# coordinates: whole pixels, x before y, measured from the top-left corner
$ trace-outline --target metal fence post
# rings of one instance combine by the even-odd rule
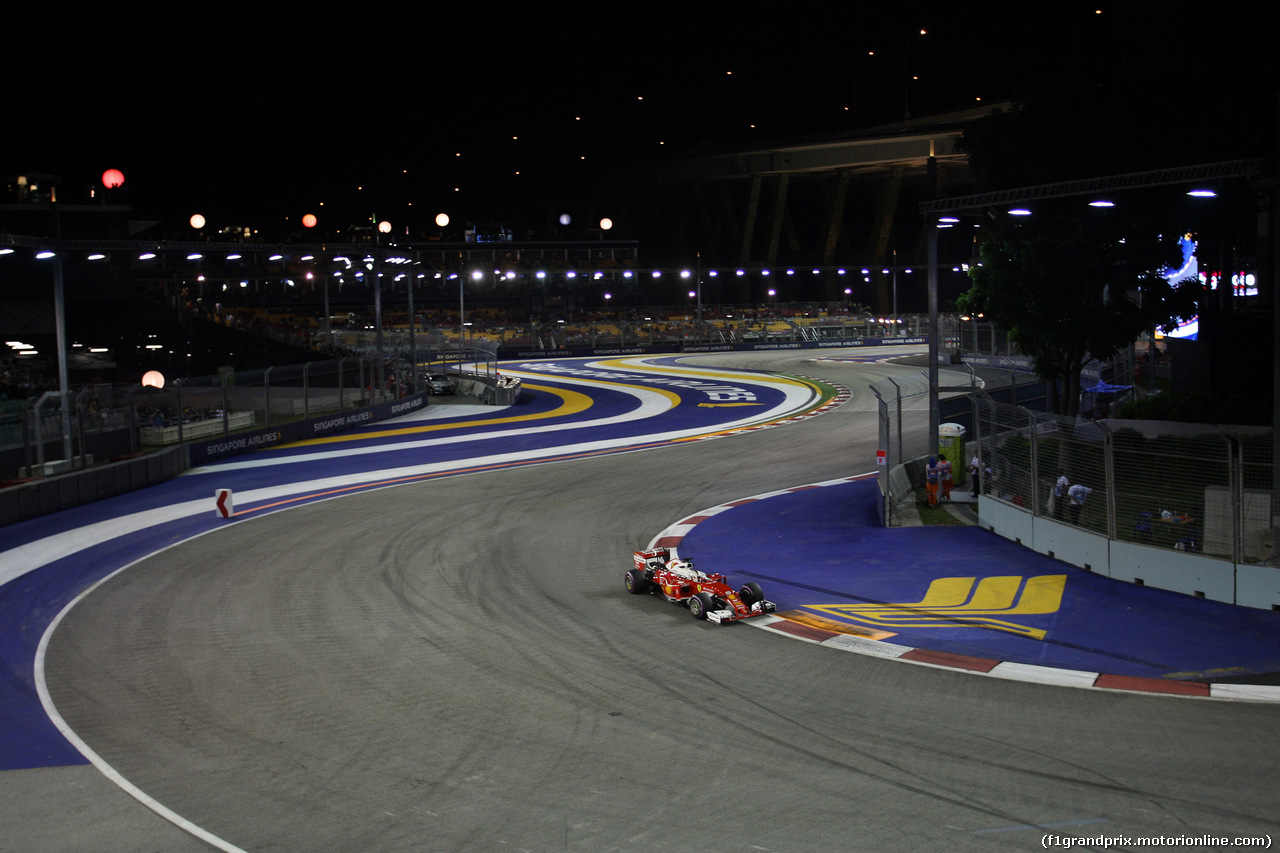
[[[52,396],[58,397],[65,408],[66,402],[62,397],[60,392],[47,391],[42,394],[35,403],[33,412],[35,420],[35,439],[37,455],[37,463],[43,475],[45,463],[44,417],[42,410],[45,400]]]
[[[23,445],[23,465],[30,474],[33,463],[32,432],[33,428],[30,406],[24,405],[20,413],[19,427]]]
[[[1098,422],[1103,431],[1104,438],[1103,443],[1104,467],[1106,494],[1107,537],[1114,542],[1118,537],[1117,515],[1116,484],[1113,433],[1106,423]]]
[[[86,442],[83,407],[77,398],[75,412],[76,416],[75,425],[77,436],[78,455],[80,460],[78,468],[82,468],[86,467]]]
[[[877,399],[877,422],[879,449],[885,452],[884,464],[878,466],[877,479],[882,521],[885,527],[893,527],[893,503],[890,499],[891,492],[890,473],[892,466],[892,458],[888,408],[887,403],[874,383],[870,388]]]
[[[1223,436],[1227,446],[1228,477],[1230,500],[1232,511],[1232,561],[1237,564],[1243,561],[1244,553],[1243,543],[1244,535],[1244,511],[1243,452],[1242,443],[1230,436]],[[1203,547],[1204,534],[1202,530],[1199,543]]]
[[[269,427],[271,423],[270,394],[270,373],[274,369],[274,365],[264,370],[263,377],[264,421],[264,426]]]
[[[338,360],[338,385],[339,407],[339,413],[345,412],[345,372],[344,367],[347,357],[340,357]]]
[[[982,457],[982,440],[980,399],[976,391],[969,394],[970,399],[974,434],[972,443],[973,447],[972,456]],[[979,494],[981,485],[981,465],[977,472],[970,472],[977,482],[971,484],[971,491],[975,494]],[[969,460],[962,460],[966,465]]]
[[[182,444],[184,440],[184,426],[182,390],[184,380],[180,378],[174,382],[176,394],[176,416],[178,428],[178,443]]]
[[[1031,491],[1030,500],[1033,517],[1039,517],[1041,513],[1039,505],[1040,482],[1038,460],[1038,447],[1039,437],[1038,422],[1033,413],[1025,410],[1030,420],[1029,438],[1028,447],[1030,452],[1029,463],[1031,482]]]
[[[224,374],[220,376],[221,396],[221,403],[223,426],[223,437],[229,436],[229,404],[228,379],[231,374]]]
[[[894,386],[895,390],[896,410],[896,424],[897,440],[895,443],[896,457],[896,461],[890,464],[902,464],[902,450],[903,446],[902,429],[902,388],[891,376],[889,380]]]

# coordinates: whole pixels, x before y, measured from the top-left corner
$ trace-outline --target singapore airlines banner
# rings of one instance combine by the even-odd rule
[[[193,442],[188,445],[190,464],[194,466],[215,459],[337,432],[413,412],[427,405],[427,394],[419,393],[376,405],[285,424],[280,426],[237,433],[232,435]]]

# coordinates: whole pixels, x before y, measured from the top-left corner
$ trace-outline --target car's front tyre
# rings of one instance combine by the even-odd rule
[[[694,594],[689,600],[689,605],[690,611],[695,619],[705,620],[709,611],[714,609],[714,602],[713,597],[708,593],[700,592]]]

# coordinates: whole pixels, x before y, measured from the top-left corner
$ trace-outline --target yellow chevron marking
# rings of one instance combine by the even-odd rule
[[[896,635],[894,633],[873,628],[852,625],[845,621],[831,619],[801,610],[780,611],[776,615],[789,621],[841,634],[861,637],[877,640],[883,640]]]
[[[816,605],[804,606],[833,618],[899,629],[910,627],[983,627],[1015,633],[1039,640],[1044,638],[1046,631],[991,617],[1019,615],[1043,615],[1060,610],[1066,575],[1046,575],[1027,578],[1019,576],[995,576],[978,580],[974,577],[942,578],[933,580],[920,602]]]

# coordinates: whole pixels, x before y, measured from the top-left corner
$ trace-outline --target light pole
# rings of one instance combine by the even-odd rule
[[[418,381],[415,318],[414,313],[414,287],[416,279],[414,272],[411,268],[407,277],[408,322],[410,365],[410,373],[413,391],[416,395],[418,391]]]
[[[71,401],[67,362],[67,342],[63,259],[65,252],[61,231],[61,211],[104,213],[128,211],[130,207],[114,205],[62,205],[56,199],[50,201],[47,208],[52,215],[53,249],[43,256],[53,260],[54,308],[55,337],[58,356],[59,394],[61,402],[61,424],[63,439],[63,457],[69,464],[72,459],[72,447],[69,405]],[[103,173],[102,183],[109,190],[115,189],[124,183],[124,175],[117,170],[111,169]],[[6,204],[5,209],[14,209]]]
[[[938,240],[939,222],[936,214],[930,217],[928,227],[928,272],[927,277],[929,325],[929,443],[928,448],[930,455],[938,452],[939,412],[938,356],[939,352],[938,306]],[[931,200],[937,197],[937,163],[934,153],[934,145],[930,141],[930,153],[927,161],[928,193]]]
[[[939,353],[937,260],[938,250],[938,224],[935,218],[928,226],[928,312],[929,334],[928,342],[929,376],[929,454],[935,454],[938,449],[939,415],[939,378],[938,361]]]
[[[61,240],[61,223],[58,202],[51,203],[53,213],[55,238],[54,273],[55,327],[58,361],[61,421],[63,441],[63,457],[70,465],[72,458],[72,449],[69,405],[71,401],[69,389],[67,363],[65,305],[63,270],[63,248]]]
[[[900,270],[907,274],[911,274],[913,270],[909,267],[900,268],[897,263],[897,251],[892,249],[893,263],[889,268],[882,268],[882,274],[889,274],[891,278],[891,321],[892,337],[897,337],[899,333],[898,292],[898,274]]]
[[[379,250],[375,252],[365,260],[366,272],[373,277],[374,298],[375,332],[376,383],[378,387],[378,394],[382,390],[384,381],[382,311],[381,302],[381,256]]]
[[[695,279],[697,295],[696,314],[696,318],[700,329],[702,320],[701,279],[700,256],[700,250],[696,254]]]
[[[466,328],[465,313],[464,290],[464,279],[461,275],[459,278],[459,320],[460,350],[465,350],[466,344]],[[472,279],[478,281],[480,280],[483,274],[480,270],[475,270],[472,274]],[[461,368],[461,360],[458,368]]]
[[[892,298],[892,315],[894,334],[896,338],[897,335],[898,308],[897,297],[897,276],[898,272],[896,247],[893,251]]]

